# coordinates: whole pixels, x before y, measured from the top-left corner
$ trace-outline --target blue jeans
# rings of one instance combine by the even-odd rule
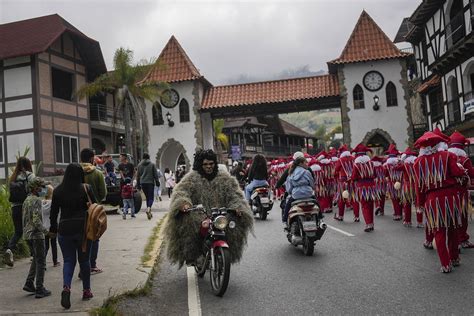
[[[87,242],[86,252],[82,252],[82,234],[68,236],[58,235],[58,240],[63,256],[64,263],[63,268],[63,280],[64,286],[71,287],[72,280],[76,263],[76,259],[79,263],[81,276],[83,285],[83,289],[90,289],[90,259],[91,241]]]
[[[251,197],[251,194],[254,188],[256,187],[263,186],[267,185],[268,187],[268,182],[265,180],[261,180],[253,179],[245,188],[245,196],[247,201],[249,201]]]
[[[135,216],[135,210],[134,199],[123,199],[123,207],[122,211],[124,215],[127,213],[128,209],[130,209],[131,215],[131,216]]]
[[[91,241],[90,261],[90,268],[92,269],[97,267],[96,261],[97,259],[99,247],[99,241],[101,240],[97,240],[95,241]]]
[[[143,183],[145,184],[141,184],[142,189],[146,197],[146,203],[147,207],[152,207],[154,200],[154,184],[150,183]]]

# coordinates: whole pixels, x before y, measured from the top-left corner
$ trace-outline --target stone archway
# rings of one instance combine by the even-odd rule
[[[389,133],[381,129],[377,128],[367,133],[362,142],[364,144],[372,149],[374,155],[381,155],[384,151],[388,149],[388,147],[391,143],[395,143]]]
[[[188,171],[190,170],[191,164],[186,151],[183,145],[174,139],[170,138],[161,147],[158,151],[156,155],[156,164],[163,173],[166,168],[168,168],[173,171],[176,171],[178,165],[179,159],[180,161],[184,157],[185,164]]]

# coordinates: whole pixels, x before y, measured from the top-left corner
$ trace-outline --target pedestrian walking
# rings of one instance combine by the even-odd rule
[[[154,192],[155,197],[155,201],[156,200],[162,201],[161,193],[162,195],[161,186],[161,178],[163,178],[163,174],[159,168],[157,168],[157,171],[159,180],[155,185],[154,190],[155,188],[155,194]]]
[[[14,229],[14,233],[12,237],[9,241],[4,256],[4,263],[11,267],[14,265],[13,250],[15,250],[18,242],[23,235],[22,210],[22,205],[26,198],[29,192],[28,185],[35,177],[32,171],[32,165],[30,160],[26,157],[19,157],[17,161],[16,166],[9,180],[10,196],[9,200],[12,206],[11,210]]]
[[[467,204],[463,198],[461,190],[458,184],[466,175],[468,171],[458,164],[457,156],[445,150],[439,150],[439,144],[445,140],[441,137],[433,132],[427,132],[415,142],[415,147],[420,149],[420,153],[414,164],[415,175],[417,188],[416,193],[418,206],[423,208],[427,219],[427,231],[433,233],[439,258],[441,263],[441,272],[446,273],[452,272],[453,267],[460,265],[459,249],[458,228],[462,226],[462,217],[467,213]]]
[[[399,157],[400,153],[397,149],[395,144],[390,144],[389,149],[385,152],[389,155],[384,165],[386,180],[387,178],[387,192],[392,202],[394,211],[393,218],[394,221],[398,221],[402,220],[402,214],[403,210],[401,185],[403,181],[403,173],[404,167],[402,162]]]
[[[43,226],[49,230],[50,226],[50,214],[52,201],[52,197],[54,189],[52,185],[47,185],[47,193],[42,202],[42,210]],[[56,267],[60,265],[58,261],[57,248],[57,240],[56,236],[51,237],[47,234],[45,237],[45,256],[46,258],[50,247],[51,247],[51,250],[53,262],[53,266]]]
[[[146,197],[146,203],[147,209],[146,213],[149,220],[152,218],[151,208],[153,204],[154,200],[154,189],[155,185],[159,185],[159,178],[157,170],[155,164],[150,161],[150,157],[148,153],[144,153],[142,160],[138,166],[137,179],[137,187],[143,191]]]
[[[61,305],[66,309],[71,308],[70,296],[72,280],[77,259],[80,267],[80,271],[83,287],[83,300],[88,300],[92,298],[90,277],[91,273],[90,253],[91,249],[91,241],[87,241],[87,246],[84,252],[82,246],[84,238],[84,230],[88,207],[88,194],[93,203],[97,202],[93,192],[91,186],[86,184],[84,190],[84,172],[82,166],[76,163],[72,163],[67,166],[62,183],[54,190],[51,208],[51,214],[50,219],[51,223],[50,232],[57,233],[59,243],[63,256],[63,290],[61,296]],[[60,214],[59,225],[58,224],[58,217]]]
[[[401,189],[402,193],[403,219],[403,225],[406,227],[412,227],[412,207],[415,203],[416,193],[416,183],[414,167],[414,162],[418,154],[409,147],[407,147],[405,151],[402,155],[403,168],[402,187]],[[422,221],[423,219],[422,213],[417,207],[416,215],[417,225],[418,229],[423,227]]]
[[[134,195],[134,189],[132,185],[132,182],[130,178],[126,178],[124,181],[124,184],[121,189],[121,195],[123,203],[122,212],[123,219],[126,220],[126,214],[128,213],[128,209],[130,209],[131,217],[133,218],[137,217],[135,215]]]
[[[42,298],[51,295],[51,291],[47,290],[44,286],[44,277],[46,265],[45,252],[45,235],[49,234],[54,235],[47,230],[43,225],[42,208],[42,199],[47,193],[46,184],[41,177],[36,177],[28,183],[29,193],[23,204],[23,224],[24,238],[29,243],[33,258],[30,267],[28,275],[23,290],[28,292],[35,293],[35,298]]]
[[[339,158],[335,165],[335,175],[338,184],[336,197],[338,209],[338,211],[334,218],[339,221],[343,221],[345,210],[348,204],[352,206],[354,214],[354,221],[357,221],[359,218],[359,204],[355,198],[355,189],[354,184],[351,180],[352,172],[354,161],[354,157],[350,153],[346,145],[342,145],[339,149]],[[345,191],[347,191],[348,195],[347,197],[342,196]]]
[[[105,199],[107,194],[107,189],[104,176],[102,172],[96,169],[96,168],[93,164],[95,157],[93,149],[89,148],[83,148],[80,153],[81,165],[84,171],[84,180],[86,184],[90,185],[92,191],[96,199],[99,203]],[[104,271],[97,267],[97,260],[99,248],[100,239],[92,242],[91,250],[90,254],[91,274],[96,274],[101,273]]]
[[[367,153],[372,151],[360,142],[353,150],[356,155],[352,172],[351,180],[355,182],[356,196],[362,207],[362,212],[366,225],[364,232],[370,232],[374,230],[374,202],[378,200],[380,197],[375,185],[375,177],[376,177],[373,163]]]
[[[169,198],[171,198],[171,196],[173,189],[175,185],[175,181],[174,176],[172,172],[169,168],[166,168],[165,171],[164,175],[165,179],[165,185],[167,189]]]

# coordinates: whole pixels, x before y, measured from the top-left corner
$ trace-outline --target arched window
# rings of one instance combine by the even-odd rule
[[[396,106],[398,105],[397,98],[397,93],[395,85],[391,82],[388,82],[387,86],[386,84],[386,98],[387,106]]]
[[[354,88],[353,91],[354,109],[361,109],[365,108],[364,101],[364,95],[363,90],[360,85],[357,84]]]
[[[163,125],[164,123],[161,106],[159,102],[155,102],[152,107],[152,111],[153,125]]]
[[[189,106],[188,102],[184,99],[182,99],[179,105],[179,108],[180,122],[189,122],[190,120],[190,113]]]

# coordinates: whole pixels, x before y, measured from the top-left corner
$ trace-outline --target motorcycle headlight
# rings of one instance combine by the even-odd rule
[[[218,216],[213,222],[213,226],[220,230],[224,230],[227,227],[228,223],[228,219],[224,216]]]

